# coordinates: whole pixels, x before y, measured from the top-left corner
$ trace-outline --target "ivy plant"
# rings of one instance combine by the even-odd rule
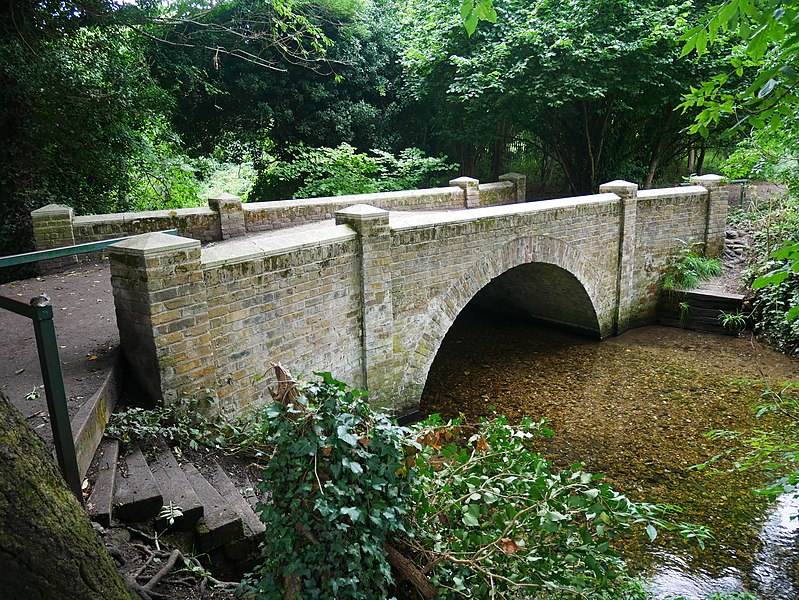
[[[403,441],[408,431],[393,424],[387,416],[374,412],[361,393],[323,373],[321,381],[304,384],[301,395],[294,403],[276,403],[266,408],[263,417],[264,431],[275,451],[264,469],[260,489],[269,495],[270,501],[258,504],[258,511],[269,532],[262,546],[262,563],[244,580],[245,596],[258,599],[307,598],[370,599],[387,597],[393,580],[384,545],[392,534],[406,533],[406,502],[411,493],[403,458]]]

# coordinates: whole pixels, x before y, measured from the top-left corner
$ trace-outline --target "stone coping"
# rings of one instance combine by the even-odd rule
[[[563,209],[602,204],[611,204],[619,201],[619,197],[612,193],[605,193],[592,195],[498,206],[467,209],[456,211],[449,211],[417,213],[412,214],[392,212],[390,216],[390,225],[393,230],[402,230],[475,221],[488,218],[504,217],[541,212],[557,209]]]
[[[458,187],[442,187],[417,190],[407,190],[377,193],[301,199],[294,199],[243,203],[242,207],[247,212],[274,211],[300,207],[319,206],[335,206],[345,204],[368,204],[373,203],[384,204],[393,200],[401,200],[412,198],[421,200],[427,198],[449,195],[456,197],[462,196],[462,190]]]
[[[237,238],[208,246],[203,249],[201,261],[204,268],[213,268],[255,260],[275,255],[286,254],[300,249],[355,240],[358,235],[345,225],[336,225],[329,220],[320,225],[261,233],[242,238]]]
[[[218,213],[206,207],[196,207],[194,208],[183,208],[179,209],[137,212],[114,213],[95,215],[76,216],[74,220],[75,226],[103,223],[122,223],[145,220],[158,219],[169,219],[178,217],[203,216],[213,216]]]
[[[638,198],[641,199],[666,197],[685,196],[691,196],[699,194],[706,194],[708,190],[701,186],[680,186],[682,187],[661,188],[642,190],[638,190]]]

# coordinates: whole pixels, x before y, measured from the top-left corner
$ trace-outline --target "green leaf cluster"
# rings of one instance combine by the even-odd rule
[[[335,148],[315,148],[299,145],[287,149],[288,160],[276,159],[260,172],[249,199],[292,197],[301,198],[370,193],[426,187],[439,182],[455,170],[456,165],[448,164],[444,158],[426,156],[417,148],[406,148],[396,155],[385,151],[358,152],[352,145],[344,143]]]
[[[698,250],[701,245],[686,243],[671,256],[663,273],[661,281],[661,288],[667,291],[688,290],[698,287],[703,281],[722,274],[722,266],[719,259],[704,257]]]
[[[695,123],[691,127],[691,131],[706,135],[709,129],[727,115],[733,117],[738,124],[746,123],[757,130],[768,130],[778,136],[784,124],[792,125],[795,121],[795,114],[799,100],[799,5],[796,1],[768,0],[757,2],[750,0],[727,0],[710,11],[703,23],[684,34],[683,56],[695,53],[701,56],[720,41],[732,41],[734,45],[727,59],[727,68],[697,87],[692,87],[681,106],[685,109],[699,108]]]
[[[393,535],[406,533],[406,509],[410,486],[404,461],[403,442],[408,431],[393,424],[388,417],[374,412],[363,396],[325,373],[320,381],[304,385],[297,403],[276,403],[263,410],[264,434],[275,450],[265,467],[259,488],[269,495],[270,500],[257,506],[269,533],[262,545],[262,562],[245,580],[246,596],[261,599],[283,599],[287,588],[303,598],[373,599],[387,597],[393,580],[383,544]]]
[[[428,567],[442,597],[510,598],[557,594],[600,598],[617,586],[626,587],[624,562],[613,552],[612,541],[622,532],[640,523],[651,540],[657,536],[656,526],[663,525],[660,509],[651,505],[635,503],[616,492],[598,476],[584,471],[578,465],[559,472],[532,447],[535,437],[552,434],[540,424],[524,418],[519,426],[512,426],[501,416],[482,423],[467,440],[458,422],[443,424],[434,417],[417,435],[422,447],[415,457],[417,480],[413,488],[412,523],[415,535],[405,543],[416,554],[419,567]]]
[[[222,440],[222,436],[216,439],[215,417],[211,412],[215,402],[210,397],[200,400],[188,397],[184,397],[167,406],[146,409],[138,407],[130,407],[118,413],[113,414],[105,431],[106,436],[120,440],[127,449],[135,442],[153,446],[165,441],[170,446],[189,447],[195,451],[202,445],[212,445]]]

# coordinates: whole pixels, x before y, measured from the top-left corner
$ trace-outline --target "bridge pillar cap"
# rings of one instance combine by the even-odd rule
[[[200,242],[194,239],[171,235],[159,232],[141,234],[109,246],[110,251],[125,254],[144,256],[158,255],[190,248],[200,248]]]
[[[462,176],[457,178],[456,178],[449,181],[449,184],[460,187],[464,187],[470,185],[478,185],[480,180],[466,176]]]
[[[241,198],[235,195],[223,192],[222,193],[216,194],[208,199],[209,204],[216,202],[217,203],[222,203],[241,202]]]
[[[351,220],[353,219],[364,220],[378,219],[389,215],[389,211],[366,204],[358,204],[336,211],[335,214],[337,220],[341,217]]]
[[[638,184],[630,182],[623,180],[615,180],[600,185],[600,190],[604,189],[623,188],[638,188]]]
[[[48,215],[52,214],[57,215],[66,214],[70,214],[74,213],[73,208],[65,205],[53,204],[49,204],[33,211],[31,211],[31,215],[38,216]]]
[[[722,176],[714,174],[708,174],[700,176],[693,176],[690,178],[692,182],[705,183],[719,183],[725,180],[726,178]]]

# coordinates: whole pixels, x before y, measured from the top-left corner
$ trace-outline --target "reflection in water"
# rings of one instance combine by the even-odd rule
[[[711,593],[720,591],[729,592],[749,591],[756,594],[759,598],[771,600],[796,600],[799,596],[799,586],[794,575],[799,559],[797,552],[797,534],[799,530],[799,522],[794,518],[799,512],[799,499],[785,494],[775,504],[767,509],[763,523],[758,535],[762,545],[756,553],[753,570],[749,577],[736,569],[731,569],[727,575],[715,576],[700,568],[692,567],[676,556],[667,552],[654,553],[656,560],[654,573],[649,579],[654,600],[665,600],[678,595],[687,599],[704,598]]]
[[[541,447],[559,468],[580,460],[588,470],[604,473],[608,482],[633,499],[682,505],[684,513],[677,519],[706,525],[717,535],[704,552],[671,534],[662,533],[653,545],[638,539],[627,540],[621,550],[632,566],[651,580],[656,599],[677,595],[699,599],[714,591],[751,591],[766,599],[798,599],[796,524],[786,516],[799,508],[787,500],[770,507],[764,498],[752,495],[751,489],[765,483],[758,473],[708,475],[688,468],[724,450],[723,442],[706,439],[705,432],[716,429],[746,430],[769,425],[755,419],[751,407],[758,401],[764,382],[776,383],[796,378],[796,362],[745,340],[660,327],[641,328],[599,343],[576,336],[466,310],[449,332],[432,367],[422,400],[422,410],[475,420],[496,411],[516,420],[523,416],[546,417],[556,436]]]

